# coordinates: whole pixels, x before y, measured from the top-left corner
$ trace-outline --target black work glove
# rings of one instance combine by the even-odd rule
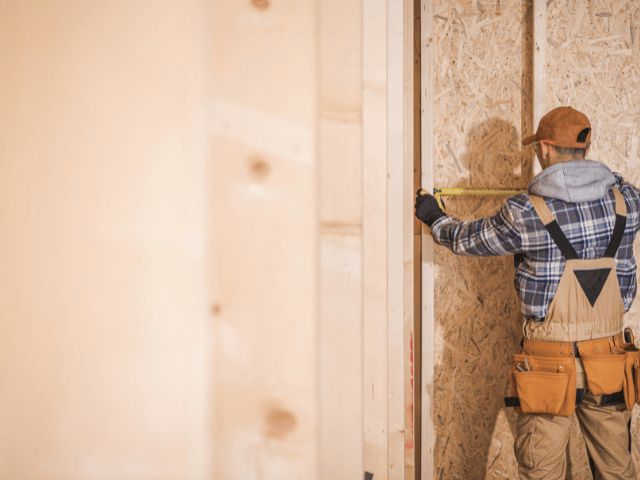
[[[427,193],[420,193],[424,191],[420,188],[417,192],[415,207],[416,212],[415,213],[416,217],[426,224],[431,227],[435,221],[444,216],[446,216],[440,207],[435,197]]]

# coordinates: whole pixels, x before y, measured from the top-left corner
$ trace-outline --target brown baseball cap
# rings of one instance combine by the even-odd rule
[[[570,107],[558,107],[547,113],[540,121],[536,134],[526,137],[522,142],[523,145],[528,145],[536,141],[547,141],[558,147],[577,148],[589,148],[591,136],[591,125],[589,120],[586,115]]]

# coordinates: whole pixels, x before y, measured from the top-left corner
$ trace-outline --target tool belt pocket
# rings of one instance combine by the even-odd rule
[[[640,364],[636,363],[633,368],[634,375],[635,389],[635,402],[639,404],[640,404]]]
[[[575,409],[576,391],[576,375],[574,359],[531,356],[515,354],[512,361],[514,367],[509,373],[512,391],[512,395],[519,397],[521,413],[551,415],[570,416]],[[520,371],[516,366],[529,367],[527,371]]]
[[[640,349],[632,343],[626,343],[621,345],[621,349],[626,353],[625,374],[623,392],[624,390],[625,403],[628,410],[633,410],[634,406],[637,401],[637,397],[640,397],[640,384],[637,376],[634,372],[636,367],[640,368]]]
[[[592,353],[588,354],[580,352],[580,357],[583,364],[589,390],[595,395],[612,394],[621,391],[625,382],[625,372],[627,356],[623,350],[619,349],[615,354],[606,354]]]

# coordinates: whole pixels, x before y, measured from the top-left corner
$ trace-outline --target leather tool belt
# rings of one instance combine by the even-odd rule
[[[580,358],[580,352],[588,354],[593,353],[616,351],[616,347],[620,348],[624,341],[622,333],[614,336],[591,340],[576,342],[559,342],[543,341],[523,340],[522,345],[524,355],[537,355],[545,357],[553,357]]]
[[[634,408],[635,403],[640,403],[640,350],[635,346],[631,332],[627,329],[627,339],[621,334],[603,338],[579,342],[523,341],[523,353],[513,355],[510,374],[512,397],[505,398],[505,405],[515,407],[518,413],[570,416],[581,402],[584,390],[576,388],[576,365],[575,358],[580,358],[584,367],[588,389],[595,395],[602,395],[602,405],[612,405],[624,402],[630,411]]]

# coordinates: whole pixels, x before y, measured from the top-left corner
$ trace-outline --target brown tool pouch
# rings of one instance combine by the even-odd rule
[[[612,353],[608,352],[598,353],[580,353],[586,376],[589,390],[595,395],[612,394],[621,391],[625,382],[626,352],[619,348]]]
[[[636,363],[633,368],[634,373],[635,389],[635,397],[636,403],[640,404],[640,364]]]
[[[534,356],[515,354],[512,361],[512,369],[509,373],[511,384],[512,395],[519,398],[520,407],[515,410],[519,413],[570,416],[575,409],[576,395],[576,377],[575,362],[573,358],[558,358]],[[519,371],[517,365],[523,367],[528,364],[530,371]]]
[[[626,406],[629,411],[633,410],[636,400],[640,391],[640,386],[634,373],[634,368],[640,364],[640,349],[632,343],[626,343],[621,345],[621,349],[626,352],[626,357],[624,381],[624,388],[623,388]]]

